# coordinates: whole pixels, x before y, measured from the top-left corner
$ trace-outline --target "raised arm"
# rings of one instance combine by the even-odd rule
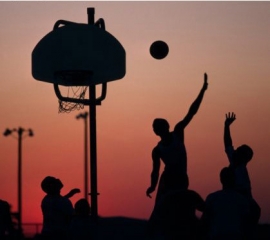
[[[199,93],[199,94],[195,100],[191,105],[187,114],[182,121],[180,121],[175,127],[176,132],[178,128],[183,129],[187,126],[192,119],[193,117],[197,112],[199,108],[203,98],[205,92],[208,86],[208,77],[206,73],[204,75],[204,82],[202,88]]]
[[[225,149],[227,146],[231,146],[233,145],[231,136],[230,131],[230,125],[235,121],[236,117],[236,115],[232,112],[233,113],[228,112],[230,113],[226,114],[226,117],[224,125],[224,143]]]
[[[69,198],[73,197],[75,194],[80,193],[80,189],[76,188],[75,188],[71,190],[69,190],[71,191],[64,196],[64,197]]]
[[[147,189],[146,194],[150,199],[151,197],[150,193],[154,192],[158,182],[159,177],[160,163],[160,159],[157,148],[154,148],[152,152],[152,156],[153,166],[151,174],[151,186]]]

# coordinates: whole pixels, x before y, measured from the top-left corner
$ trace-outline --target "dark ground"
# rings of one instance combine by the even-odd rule
[[[147,238],[146,233],[146,225],[147,221],[146,220],[142,220],[122,217],[113,217],[109,218],[101,218],[99,224],[102,230],[102,234],[101,232],[99,232],[102,237],[101,239],[131,240],[148,240],[151,238]],[[257,234],[257,240],[270,240],[270,224],[260,224],[258,225]]]
[[[104,240],[108,239],[113,240],[150,240],[146,235],[146,220],[144,220],[122,217],[109,217],[107,218],[100,218],[99,220],[98,227],[99,239]],[[259,224],[257,231],[257,240],[270,240],[270,224]],[[38,239],[37,237],[33,239]]]

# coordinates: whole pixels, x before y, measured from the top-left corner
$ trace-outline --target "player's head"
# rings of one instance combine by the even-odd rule
[[[235,151],[234,154],[234,156],[236,163],[241,164],[246,164],[252,159],[253,155],[253,150],[249,146],[244,144],[244,145],[239,146]]]
[[[170,128],[168,121],[165,119],[159,118],[155,118],[157,119],[154,119],[153,123],[152,127],[153,125],[153,131],[154,131],[156,135],[161,136],[169,132],[169,126]]]
[[[224,167],[220,172],[220,182],[222,183],[223,189],[234,188],[235,182],[235,177],[233,169],[229,167]]]
[[[44,178],[41,183],[41,187],[44,192],[48,194],[56,194],[60,193],[60,191],[63,186],[62,182],[58,179],[55,179],[57,178],[50,176],[48,176]]]
[[[74,207],[76,215],[84,216],[88,216],[91,212],[91,208],[90,205],[86,199],[83,198],[79,200],[75,203]]]

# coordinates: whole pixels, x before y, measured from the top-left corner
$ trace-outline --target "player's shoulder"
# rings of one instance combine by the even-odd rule
[[[155,153],[159,153],[160,151],[158,143],[153,149],[152,152]]]
[[[207,197],[206,198],[207,203],[209,201],[215,201],[215,199],[219,198],[223,198],[224,194],[224,191],[222,190],[219,190],[209,193]]]
[[[4,200],[0,199],[0,208],[3,209],[9,209],[10,206],[8,202]]]
[[[178,122],[175,126],[173,131],[176,132],[182,132],[183,131],[185,127],[184,120],[182,120]]]
[[[230,144],[231,145],[226,145],[225,148],[225,152],[229,154],[233,153],[235,151],[234,146]]]
[[[201,198],[200,194],[197,192],[193,190],[189,189],[188,190],[188,194],[193,197],[197,198]]]

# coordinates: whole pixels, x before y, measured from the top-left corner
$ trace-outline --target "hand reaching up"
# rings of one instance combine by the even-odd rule
[[[208,87],[208,77],[207,73],[204,73],[204,79],[203,90],[206,90]]]
[[[236,119],[236,115],[232,112],[230,114],[230,112],[226,114],[225,124],[226,126],[230,126],[235,120]]]

